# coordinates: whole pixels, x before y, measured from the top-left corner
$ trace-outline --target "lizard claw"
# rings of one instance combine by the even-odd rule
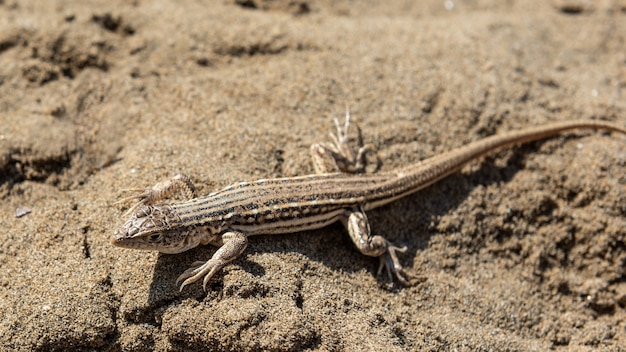
[[[226,265],[243,253],[248,243],[246,235],[240,232],[235,232],[231,231],[222,235],[223,245],[216,251],[211,259],[205,262],[201,261],[194,262],[191,267],[178,277],[176,284],[183,280],[180,288],[181,292],[185,286],[198,280],[203,277],[203,287],[206,292],[206,285],[214,275]]]
[[[356,142],[357,146],[356,155],[350,144],[349,130],[350,124],[350,114],[349,109],[346,113],[345,121],[342,126],[339,121],[335,116],[334,121],[336,130],[336,134],[330,133],[330,135],[332,142],[328,147],[337,154],[335,158],[335,162],[342,165],[339,168],[344,172],[355,173],[364,171],[366,164],[366,153],[374,150],[374,146],[371,144],[365,144],[364,146],[360,128],[356,125],[357,133],[357,138]]]
[[[388,243],[387,251],[379,257],[380,263],[377,275],[381,275],[383,268],[386,269],[389,281],[393,282],[393,276],[395,275],[396,279],[404,286],[410,286],[414,284],[411,281],[417,278],[414,274],[410,273],[402,267],[395,252],[403,253],[407,251],[407,247],[397,247]]]
[[[124,216],[127,216],[142,205],[152,205],[163,199],[169,197],[174,192],[179,189],[182,189],[187,199],[195,198],[196,195],[194,186],[189,177],[183,174],[178,174],[173,177],[160,182],[150,188],[144,189],[137,188],[124,190],[139,193],[121,199],[114,203],[115,204],[125,203],[131,201],[137,201],[125,212]]]
[[[135,200],[135,203],[130,206],[123,215],[125,217],[132,213],[142,205],[148,205],[153,204],[154,192],[150,189],[125,189],[124,191],[134,192],[139,193],[121,199],[112,204],[116,205],[130,202]]]
[[[187,285],[197,281],[204,276],[203,285],[204,292],[206,290],[206,286],[209,280],[221,269],[223,265],[219,265],[215,260],[210,260],[205,262],[201,261],[197,261],[191,264],[193,265],[177,278],[176,282],[177,286],[180,281],[184,280],[180,287],[180,292]]]

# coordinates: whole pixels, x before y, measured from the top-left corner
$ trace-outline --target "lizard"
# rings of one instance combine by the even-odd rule
[[[302,176],[265,179],[237,183],[204,196],[196,196],[195,187],[189,176],[178,174],[144,190],[135,189],[136,193],[117,202],[137,201],[127,212],[130,216],[126,222],[112,234],[110,241],[115,246],[132,249],[151,250],[172,254],[181,253],[197,246],[210,244],[219,248],[208,261],[196,261],[177,278],[176,285],[182,281],[180,289],[203,278],[203,289],[218,271],[241,255],[248,245],[248,236],[292,233],[321,228],[338,221],[343,224],[353,242],[362,254],[380,259],[377,276],[385,269],[391,283],[396,278],[401,284],[409,286],[416,276],[401,265],[397,253],[406,253],[407,247],[397,247],[381,235],[372,235],[365,212],[417,192],[458,171],[469,162],[501,148],[543,139],[574,129],[600,129],[626,134],[626,128],[610,122],[595,120],[576,120],[551,123],[488,137],[392,171],[376,173],[363,173],[366,163],[366,153],[373,149],[370,144],[363,145],[359,127],[357,148],[351,148],[348,133],[350,115],[348,111],[343,127],[335,118],[336,135],[331,134],[332,143],[315,143],[310,148],[316,174]],[[158,203],[180,189],[188,200],[166,203]]]

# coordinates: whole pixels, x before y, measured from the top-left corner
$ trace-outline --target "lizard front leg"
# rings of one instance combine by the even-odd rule
[[[126,212],[125,215],[131,214],[134,210],[143,205],[151,205],[159,201],[168,197],[178,190],[182,190],[187,199],[192,199],[196,197],[195,187],[189,177],[184,174],[178,174],[170,178],[160,182],[150,188],[144,189],[132,189],[129,191],[139,191],[141,193],[124,198],[116,202],[115,204],[124,203],[129,201],[136,200],[136,203],[131,206]]]
[[[177,284],[184,279],[179,289],[182,291],[185,286],[191,283],[195,282],[204,276],[203,287],[205,291],[208,282],[219,270],[242,254],[248,245],[248,241],[247,237],[244,233],[235,231],[228,231],[222,235],[222,245],[214,254],[211,259],[205,262],[199,261],[192,263],[192,266],[179,276],[176,282]]]

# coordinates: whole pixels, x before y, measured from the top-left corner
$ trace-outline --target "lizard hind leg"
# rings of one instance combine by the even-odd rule
[[[394,275],[399,282],[405,286],[412,286],[411,280],[418,278],[414,274],[407,272],[400,263],[395,252],[404,253],[407,251],[407,247],[396,247],[387,241],[387,249],[385,253],[379,256],[380,262],[377,274],[379,276],[382,272],[383,268],[385,268],[390,282],[393,282],[393,277]]]
[[[334,121],[336,128],[336,134],[331,134],[332,143],[322,144],[324,143],[316,143],[311,146],[311,153],[315,168],[318,173],[331,173],[335,172],[354,173],[359,173],[365,171],[366,162],[365,158],[367,152],[373,150],[372,144],[363,145],[360,129],[357,126],[357,148],[355,152],[351,146],[349,137],[350,115],[348,110],[343,127],[335,117]]]
[[[349,233],[352,240],[362,254],[380,258],[380,264],[377,275],[381,274],[383,268],[385,268],[389,279],[392,283],[395,277],[400,283],[406,286],[412,286],[411,281],[417,277],[410,273],[401,265],[396,253],[403,253],[407,251],[407,247],[397,247],[383,237],[378,235],[372,235],[366,215],[360,206],[347,211],[343,222]]]

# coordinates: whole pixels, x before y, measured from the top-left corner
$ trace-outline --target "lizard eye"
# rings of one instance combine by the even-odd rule
[[[151,242],[157,242],[161,240],[162,236],[162,234],[160,233],[154,233],[149,236],[148,239]]]

